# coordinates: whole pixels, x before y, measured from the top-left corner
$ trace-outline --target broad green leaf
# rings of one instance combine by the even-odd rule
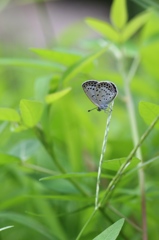
[[[19,158],[12,155],[9,155],[4,153],[0,153],[0,166],[2,164],[3,166],[3,164],[18,163],[20,162],[20,159]]]
[[[159,25],[157,24],[159,20],[159,18],[158,14],[153,13],[155,12],[150,12],[150,15],[146,24],[142,32],[141,39],[142,42],[144,42],[149,38],[155,34],[157,34],[159,31]]]
[[[0,108],[0,120],[4,121],[19,122],[20,122],[20,116],[16,110],[8,108]]]
[[[119,220],[113,224],[100,234],[92,240],[113,240],[117,239],[118,236],[123,226],[125,220],[123,218]]]
[[[135,34],[148,20],[150,16],[151,15],[147,12],[143,12],[145,13],[142,13],[133,18],[131,21],[129,21],[123,30],[122,35],[122,41],[126,41],[127,40]]]
[[[118,158],[120,159],[116,159],[104,161],[102,167],[109,170],[114,171],[118,171],[121,166],[126,162],[126,158]],[[137,166],[137,165],[140,161],[140,160],[136,158],[132,158],[132,160],[127,164],[126,169],[125,167],[126,172],[132,169]]]
[[[22,119],[25,125],[29,127],[32,127],[36,125],[40,119],[42,114],[43,106],[41,102],[36,101],[32,101],[23,99],[23,100],[20,101],[20,108]]]
[[[119,29],[123,29],[123,28],[125,25],[127,21],[128,17],[126,2],[126,0],[114,0],[112,5],[111,8],[110,16],[112,24],[116,27],[115,28]]]
[[[133,172],[139,170],[137,169],[143,168],[149,165],[149,164],[153,164],[152,163],[159,160],[159,156],[156,157],[147,161],[143,163],[138,164],[135,168],[126,173],[126,175],[133,173]]]
[[[62,64],[66,66],[69,66],[73,64],[81,58],[81,55],[66,51],[55,50],[39,49],[31,49],[32,51],[36,53],[40,56],[49,60]]]
[[[1,231],[14,227],[15,226],[5,226],[7,227],[0,228],[0,232]]]
[[[107,39],[111,40],[115,42],[119,42],[119,37],[118,33],[114,30],[112,26],[106,22],[96,19],[92,18],[88,18],[85,20],[86,22],[91,28],[99,33]]]
[[[65,69],[64,66],[61,65],[56,63],[53,63],[49,61],[36,60],[20,59],[12,59],[0,58],[0,65],[5,66],[11,66],[26,67],[30,68],[47,69],[57,71],[63,71]]]
[[[47,95],[45,99],[48,104],[52,103],[56,101],[64,96],[68,93],[70,92],[71,88],[69,88],[71,87],[67,88],[63,90],[50,94]]]
[[[81,60],[77,62],[66,70],[63,75],[61,80],[64,84],[65,85],[77,74],[88,64],[90,63],[104,53],[108,48],[109,47],[105,47],[94,53],[81,59]]]
[[[148,125],[150,125],[155,119],[155,118],[159,116],[159,105],[150,103],[151,102],[147,102],[141,101],[139,104],[139,111],[141,116]],[[155,126],[155,127],[159,129],[159,121]]]

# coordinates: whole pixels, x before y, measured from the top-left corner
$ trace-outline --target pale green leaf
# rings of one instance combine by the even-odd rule
[[[82,71],[83,68],[97,58],[105,52],[108,48],[109,47],[104,47],[106,48],[103,48],[96,52],[88,56],[83,58],[79,61],[77,62],[66,70],[63,75],[61,81],[62,82],[66,85],[73,77],[81,71]]]
[[[151,15],[147,12],[143,12],[145,13],[142,13],[133,18],[131,21],[129,21],[123,30],[122,35],[122,41],[126,41],[127,40],[135,34],[148,20],[150,16]]]
[[[20,120],[20,116],[17,111],[13,110],[15,109],[5,108],[0,108],[0,120],[4,121],[19,122]]]
[[[123,218],[119,220],[113,224],[100,234],[92,240],[113,240],[117,239],[118,236],[123,226],[125,220]]]
[[[141,101],[139,104],[139,111],[141,116],[148,125],[150,125],[155,119],[155,118],[159,116],[159,105],[148,102]],[[159,121],[155,126],[155,127],[159,129]]]
[[[115,42],[119,42],[119,37],[118,33],[114,30],[112,26],[106,22],[96,19],[92,18],[88,18],[85,20],[86,22],[91,28],[99,33],[107,39],[111,40]]]
[[[36,125],[40,119],[42,114],[43,106],[41,102],[36,101],[32,101],[23,99],[23,100],[20,101],[20,108],[22,119],[25,125],[29,127],[32,127]]]
[[[20,161],[20,159],[19,158],[12,155],[7,154],[3,153],[0,153],[0,165],[8,164],[15,163],[19,163]]]
[[[54,71],[52,70],[60,71],[65,69],[64,66],[60,65],[61,64],[54,63],[50,61],[39,60],[25,59],[20,59],[0,58],[0,65],[5,66],[14,66],[31,68],[42,69],[48,69]]]
[[[73,64],[81,58],[81,55],[66,51],[62,50],[64,51],[56,50],[40,49],[33,49],[35,48],[31,49],[32,51],[36,53],[40,56],[49,60],[62,64],[66,66],[69,66]]]
[[[115,28],[119,29],[123,29],[123,28],[125,25],[127,21],[128,17],[126,2],[126,0],[114,0],[112,5],[111,8],[110,16],[112,24],[116,27]]]
[[[68,93],[70,92],[71,88],[69,87],[65,89],[51,94],[48,94],[45,99],[48,104],[52,103],[56,101],[64,96]]]
[[[109,170],[114,171],[118,171],[122,165],[126,162],[126,158],[118,158],[120,159],[116,159],[108,160],[104,161],[102,167]],[[126,172],[132,169],[137,166],[137,164],[141,161],[137,158],[132,158],[132,160],[127,164],[126,169],[125,167]]]

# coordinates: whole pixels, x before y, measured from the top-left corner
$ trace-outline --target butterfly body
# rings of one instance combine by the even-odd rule
[[[83,89],[89,99],[97,106],[97,110],[99,111],[107,109],[110,102],[116,97],[117,93],[118,92],[116,87],[114,83],[107,81],[97,82],[99,81],[93,80],[88,80],[82,84]]]

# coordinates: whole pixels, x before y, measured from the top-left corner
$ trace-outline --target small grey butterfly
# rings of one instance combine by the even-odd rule
[[[89,99],[97,106],[97,110],[99,111],[107,109],[110,102],[116,97],[117,93],[118,93],[117,88],[114,83],[107,81],[103,81],[99,82],[95,80],[88,80],[82,84],[83,89]],[[92,110],[87,110],[90,111]]]

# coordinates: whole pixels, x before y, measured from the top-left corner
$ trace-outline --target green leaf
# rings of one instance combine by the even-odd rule
[[[36,125],[40,119],[42,114],[43,106],[41,102],[36,101],[32,101],[23,99],[23,100],[20,101],[20,108],[22,119],[25,125],[29,127],[32,127]]]
[[[121,158],[117,159],[109,160],[104,161],[102,167],[109,170],[114,171],[118,171],[121,166],[126,162],[126,158]],[[128,165],[127,163],[126,169],[125,167],[126,172],[132,169],[137,166],[137,164],[141,161],[137,158],[132,158],[132,159],[129,163]]]
[[[13,163],[19,163],[20,161],[21,160],[17,157],[3,153],[0,153],[0,165],[8,164]]]
[[[103,48],[96,52],[90,55],[83,58],[79,61],[67,69],[64,73],[62,77],[61,82],[63,82],[65,85],[77,74],[88,64],[90,63],[104,53],[108,48],[109,47],[104,47],[106,48]]]
[[[150,16],[151,15],[147,12],[143,12],[145,13],[142,13],[133,18],[131,21],[129,21],[123,30],[122,35],[122,40],[125,41],[129,39],[131,37],[146,23]]]
[[[153,104],[149,102],[147,102],[141,101],[139,104],[139,111],[141,116],[148,125],[150,125],[155,119],[155,118],[159,116],[159,105]],[[154,126],[158,129],[159,129],[159,122]]]
[[[155,162],[156,160],[158,163],[159,157],[159,156],[156,157],[147,161],[143,163],[138,164],[137,166],[125,174],[128,175],[134,172],[135,171],[136,171],[149,165]]]
[[[71,88],[70,87],[63,90],[56,92],[57,93],[48,94],[45,99],[48,104],[52,103],[56,101],[64,96],[69,92],[70,92]]]
[[[123,29],[123,28],[125,25],[127,21],[128,17],[127,9],[126,4],[126,0],[114,0],[112,5],[111,8],[110,16],[112,24],[118,29]]]
[[[83,173],[84,172],[80,173],[76,172],[77,173],[72,173],[60,174],[56,174],[53,176],[45,177],[40,179],[40,181],[50,180],[59,179],[75,178],[85,178],[89,177],[89,178],[91,177],[96,178],[97,176],[97,172]],[[101,174],[101,177],[105,178],[109,177],[105,174]]]
[[[0,120],[4,121],[19,122],[20,122],[20,116],[17,111],[13,110],[15,109],[5,108],[0,108]]]
[[[35,48],[31,49],[32,51],[36,53],[40,56],[49,60],[62,64],[66,66],[69,66],[73,64],[81,58],[81,55],[66,51],[55,50],[39,49],[33,49]]]
[[[55,81],[55,76],[51,75],[52,76],[43,76],[39,78],[35,81],[35,97],[37,100],[41,100],[41,101],[45,100],[46,95],[48,94],[50,85],[50,83],[54,78],[54,83]]]
[[[21,59],[12,59],[0,58],[0,65],[5,66],[11,66],[26,67],[31,68],[44,69],[48,69],[54,71],[52,70],[56,71],[54,70],[60,71],[65,69],[64,67],[59,64],[50,62],[50,61],[35,60]]]
[[[106,22],[98,20],[99,19],[90,18],[88,18],[85,20],[88,25],[93,29],[99,33],[107,39],[111,40],[115,42],[119,42],[119,37],[118,33],[114,30],[112,26]]]
[[[113,224],[100,234],[92,240],[113,240],[117,239],[118,236],[123,226],[125,220],[123,218],[119,220]]]
[[[44,239],[53,239],[54,237],[49,234],[47,229],[37,221],[32,218],[27,216],[28,215],[24,215],[12,212],[6,212],[4,213],[0,213],[1,220],[2,219],[6,219],[12,222],[16,222],[27,227],[31,229],[33,229],[38,232],[46,238]]]
[[[92,196],[88,197],[84,197],[80,195],[64,194],[59,195],[57,194],[52,195],[54,194],[50,195],[31,195],[27,197],[38,199],[57,199],[63,201],[69,201],[84,202],[91,203],[91,205],[94,200],[94,197]]]

